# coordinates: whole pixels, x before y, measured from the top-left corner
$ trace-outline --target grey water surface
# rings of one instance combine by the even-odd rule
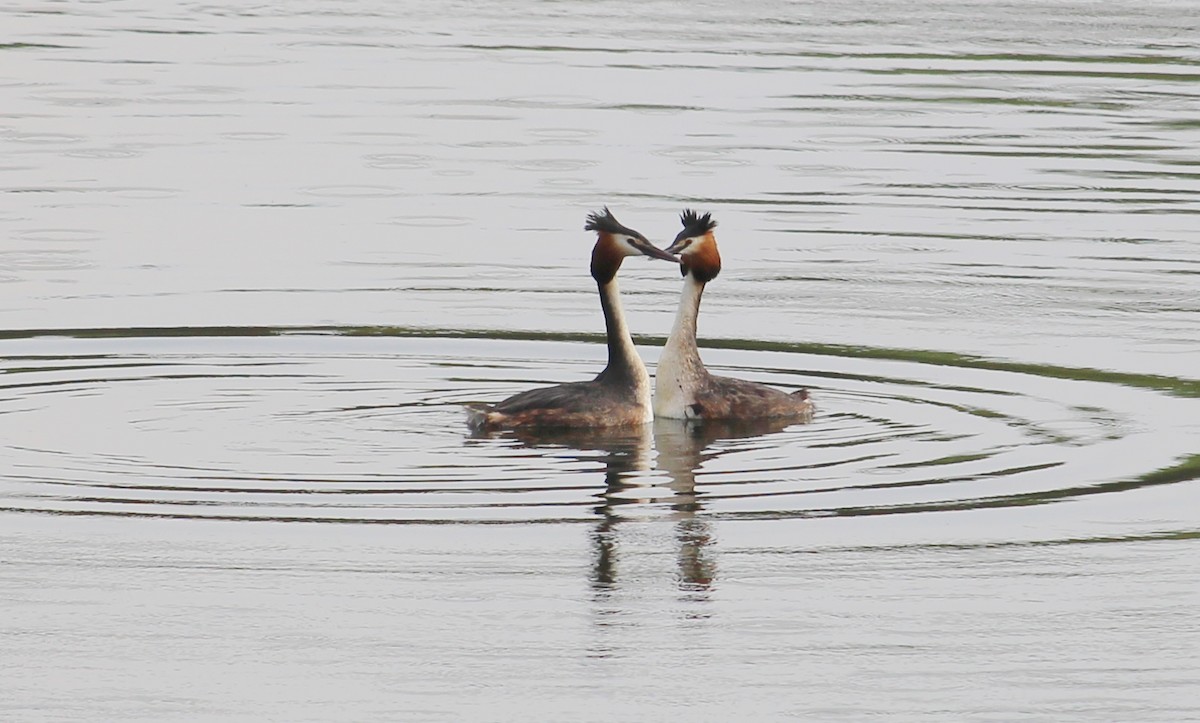
[[[352,0],[261,5],[104,0],[0,7],[0,719],[18,721],[907,720],[1200,721],[1200,10],[1180,2],[605,2],[429,3]],[[604,363],[602,320],[587,263],[586,213],[607,203],[624,223],[665,245],[684,206],[714,213],[725,266],[705,295],[700,333],[714,371],[813,394],[820,409],[810,424],[655,425],[617,432],[470,435],[460,407],[544,384],[590,378]],[[651,371],[674,316],[679,271],[666,262],[629,259],[620,275],[627,316]]]

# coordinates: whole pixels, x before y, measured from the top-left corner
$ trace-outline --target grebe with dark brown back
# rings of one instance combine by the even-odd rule
[[[810,419],[815,408],[806,388],[789,393],[761,384],[709,374],[701,359],[697,346],[697,320],[702,295],[707,283],[713,280],[721,270],[721,259],[713,231],[716,223],[707,212],[702,216],[691,210],[685,210],[681,216],[683,228],[666,251],[679,255],[684,282],[676,319],[657,366],[654,408],[656,418],[746,420],[770,418],[794,418],[798,421]]]
[[[640,233],[621,224],[606,206],[601,213],[589,214],[584,230],[596,231],[598,237],[592,253],[590,271],[597,284],[607,332],[608,364],[594,380],[524,391],[493,405],[467,404],[468,426],[477,431],[525,428],[575,428],[632,426],[652,422],[651,387],[647,371],[633,344],[620,301],[616,275],[625,257],[639,255],[679,262],[678,258],[654,246]]]

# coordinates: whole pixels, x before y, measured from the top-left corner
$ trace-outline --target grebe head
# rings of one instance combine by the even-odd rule
[[[675,256],[654,246],[640,233],[621,224],[606,206],[602,212],[589,214],[584,230],[597,231],[598,239],[593,251],[591,262],[591,275],[600,283],[607,283],[615,276],[624,258],[628,256],[642,255],[674,262],[680,262]]]
[[[695,210],[687,209],[680,216],[683,227],[666,251],[670,253],[678,254],[680,258],[681,272],[686,277],[690,272],[697,281],[709,282],[718,275],[721,269],[721,260],[713,230],[717,224],[709,212],[700,216]]]

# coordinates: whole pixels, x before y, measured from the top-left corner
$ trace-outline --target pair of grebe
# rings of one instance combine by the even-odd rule
[[[660,418],[700,420],[809,419],[815,409],[806,389],[790,394],[761,384],[709,374],[700,358],[696,338],[698,312],[704,288],[721,271],[721,260],[713,230],[717,224],[708,213],[701,216],[690,209],[681,214],[682,229],[667,250],[658,249],[637,231],[623,226],[606,207],[603,212],[589,215],[585,228],[598,234],[591,261],[591,274],[597,283],[607,331],[608,366],[593,380],[524,391],[494,405],[467,404],[469,426],[477,430],[536,428],[587,428],[635,426]],[[659,361],[652,401],[649,375],[634,346],[621,307],[616,275],[626,256],[642,255],[679,263],[685,281],[674,325]]]

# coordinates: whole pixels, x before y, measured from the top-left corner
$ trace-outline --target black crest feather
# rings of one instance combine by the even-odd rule
[[[618,234],[640,238],[641,234],[636,231],[625,226],[618,221],[609,209],[605,206],[602,213],[594,212],[588,215],[584,229],[601,233]]]
[[[718,223],[712,219],[711,213],[705,213],[701,216],[695,211],[691,209],[686,209],[681,213],[680,220],[683,226],[683,231],[679,234],[679,238],[689,238],[703,235],[714,228]]]

